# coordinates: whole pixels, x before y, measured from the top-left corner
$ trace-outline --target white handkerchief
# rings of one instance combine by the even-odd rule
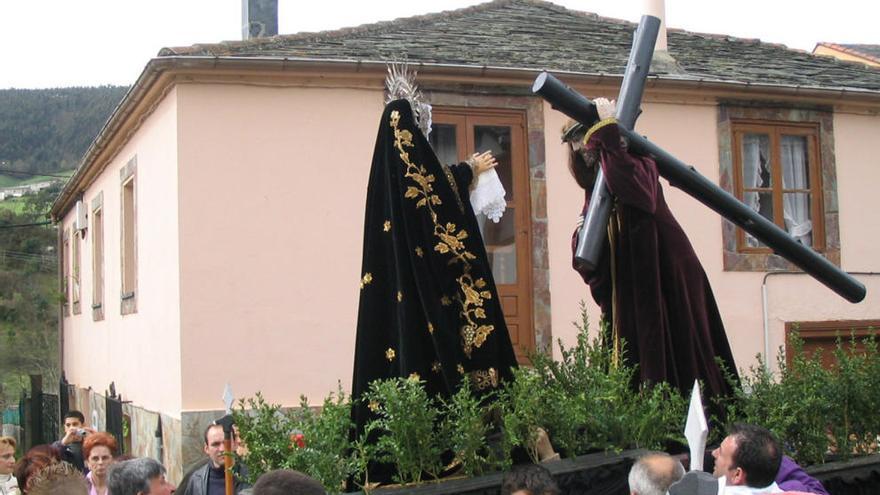
[[[482,213],[492,220],[493,222],[498,223],[506,208],[505,191],[496,171],[492,168],[478,176],[476,180],[476,186],[470,191],[470,201],[474,211],[477,214]]]

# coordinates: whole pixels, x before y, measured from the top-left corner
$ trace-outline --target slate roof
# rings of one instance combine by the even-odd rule
[[[622,74],[631,45],[634,23],[571,10],[540,0],[496,0],[463,9],[399,19],[332,31],[277,36],[263,39],[162,49],[158,56],[275,57],[355,61],[377,61],[406,58],[411,62],[564,71],[592,74]],[[880,71],[863,66],[755,40],[670,29],[668,33],[669,52],[684,71],[664,77],[733,81],[742,83],[825,88],[843,88],[880,91]]]

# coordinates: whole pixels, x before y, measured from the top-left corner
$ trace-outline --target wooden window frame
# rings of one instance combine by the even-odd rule
[[[138,206],[137,196],[137,159],[135,155],[120,171],[120,295],[120,310],[122,315],[137,313],[138,272],[137,251],[138,238],[137,219]],[[131,186],[132,199],[131,225],[126,226],[126,189]],[[133,271],[130,287],[126,285],[126,275],[129,265]],[[129,228],[131,232],[132,240],[130,248],[125,246]]]
[[[71,298],[72,314],[77,315],[81,314],[82,279],[82,242],[83,244],[82,230],[74,229],[72,233],[71,246]]]
[[[104,319],[104,292],[106,283],[104,275],[104,260],[105,256],[103,192],[99,192],[97,196],[91,202],[92,222],[92,305],[91,303],[93,321],[100,321]]]
[[[880,337],[880,320],[849,320],[829,321],[785,322],[785,358],[787,366],[792,363],[791,341],[792,335],[797,333],[803,342],[805,351],[809,357],[820,346],[822,350],[822,355],[813,357],[821,360],[824,367],[828,368],[834,361],[833,352],[836,348],[836,343],[838,336],[844,341],[848,341],[853,335],[858,341],[872,335]]]
[[[781,102],[722,99],[718,102],[717,134],[719,157],[719,186],[732,195],[742,197],[736,185],[742,174],[741,168],[734,156],[740,153],[734,139],[733,123],[782,125],[788,127],[808,126],[817,130],[817,136],[815,144],[817,152],[816,160],[818,179],[811,183],[821,188],[812,199],[821,202],[822,211],[812,219],[814,226],[813,245],[821,248],[821,254],[833,264],[840,266],[841,241],[840,237],[834,133],[834,110],[831,106],[815,105],[797,105]],[[721,217],[723,267],[725,271],[765,272],[770,271],[799,271],[798,267],[777,254],[765,249],[739,249],[743,242],[738,240],[738,227],[731,221]],[[822,229],[821,236],[817,229]]]
[[[60,258],[61,262],[61,280],[62,302],[63,316],[70,316],[71,303],[70,290],[70,262],[69,258],[70,254],[70,228],[65,228],[62,233]]]
[[[770,142],[771,188],[748,188],[749,192],[768,192],[772,194],[773,203],[774,223],[784,230],[784,212],[783,201],[784,193],[797,192],[810,193],[810,203],[811,221],[813,225],[812,236],[812,248],[820,252],[825,252],[824,206],[821,167],[821,157],[819,149],[819,128],[817,123],[770,122],[766,121],[735,120],[731,122],[733,137],[734,181],[737,200],[743,201],[746,189],[743,184],[742,137],[746,133],[768,135]],[[807,155],[810,185],[809,189],[784,189],[781,162],[781,135],[803,136],[807,138]],[[747,245],[745,231],[737,227],[736,232],[737,251],[741,253],[772,253],[770,247],[755,247]]]

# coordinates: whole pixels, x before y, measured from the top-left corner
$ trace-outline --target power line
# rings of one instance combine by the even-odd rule
[[[39,226],[50,225],[54,223],[50,221],[33,223],[24,224],[4,225],[0,225],[0,229],[27,227]]]

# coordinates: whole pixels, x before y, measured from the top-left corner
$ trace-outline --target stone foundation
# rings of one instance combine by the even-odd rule
[[[119,448],[122,453],[138,457],[151,457],[160,461],[166,467],[168,480],[176,485],[183,477],[181,420],[159,413],[147,410],[130,403],[124,403],[122,409],[129,426],[125,429],[123,441]],[[99,430],[104,430],[106,426],[106,397],[90,389],[75,388],[70,395],[70,409],[80,410],[85,415],[87,424]],[[161,423],[161,447],[156,433]]]

